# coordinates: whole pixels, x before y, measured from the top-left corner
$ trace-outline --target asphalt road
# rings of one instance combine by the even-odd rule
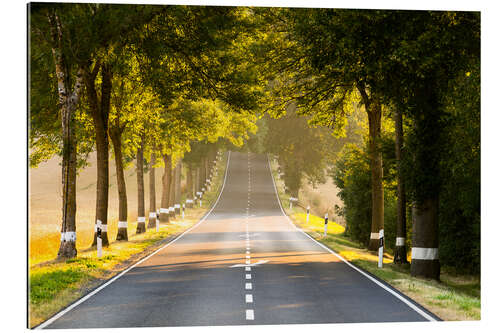
[[[44,328],[93,328],[216,325],[290,324],[425,321],[430,317],[425,318],[418,306],[410,305],[345,263],[293,226],[283,214],[278,202],[267,158],[263,155],[232,152],[230,158],[225,183],[219,200],[207,218],[176,241],[141,263],[89,298],[49,324]]]

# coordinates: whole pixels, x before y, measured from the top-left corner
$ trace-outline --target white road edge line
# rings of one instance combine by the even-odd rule
[[[426,319],[432,322],[437,320],[431,316],[411,302],[399,294],[376,279],[367,274],[349,262],[344,258],[337,253],[313,238],[308,234],[294,224],[285,212],[281,204],[272,172],[270,161],[268,155],[266,155],[268,162],[268,166],[270,174],[272,179],[275,192],[282,213],[293,227],[298,230],[304,234],[310,239],[323,248],[338,258],[346,264],[370,280],[379,286],[387,291],[400,300],[412,309]]]
[[[207,219],[213,210],[217,205],[222,194],[224,190],[226,182],[229,169],[229,165],[231,153],[229,150],[226,166],[225,174],[221,190],[218,197],[216,201],[208,213],[196,224],[185,231],[180,235],[171,241],[155,251],[146,257],[140,260],[105,283],[90,293],[86,295],[58,313],[36,327],[33,329],[42,329],[51,324],[58,319],[77,306],[81,304],[96,294],[103,289],[111,284],[124,275],[132,269],[150,258],[175,242],[185,235],[187,233],[194,229]]]

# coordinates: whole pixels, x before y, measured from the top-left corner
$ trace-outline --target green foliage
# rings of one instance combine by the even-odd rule
[[[367,144],[362,148],[354,144],[346,144],[340,153],[338,158],[329,172],[335,184],[339,189],[338,195],[342,200],[344,204],[343,208],[339,209],[338,213],[346,219],[346,235],[352,239],[363,244],[367,245],[370,237],[371,223],[371,179]],[[396,190],[396,175],[394,155],[394,140],[386,133],[382,137],[382,150],[384,162],[384,176],[383,180],[384,188],[384,230],[386,242],[385,245],[386,249],[392,249],[395,245],[394,241],[396,236],[397,203]]]
[[[142,35],[136,41],[143,69],[144,78],[159,94],[162,104],[168,106],[177,98],[192,99],[202,98],[213,99],[217,98],[232,106],[235,110],[255,110],[258,106],[258,101],[262,94],[261,77],[252,62],[252,58],[246,49],[254,37],[251,33],[255,26],[248,8],[236,7],[190,6],[168,6],[163,9],[146,28]]]
[[[349,144],[344,147],[335,165],[334,173],[331,175],[335,184],[339,189],[338,196],[342,199],[344,206],[338,213],[345,218],[346,224],[346,235],[355,240],[363,244],[368,244],[369,240],[369,231],[371,227],[371,182],[369,164],[367,153],[355,145]]]
[[[264,145],[267,151],[277,156],[281,167],[283,168],[285,185],[290,189],[293,196],[297,197],[302,184],[303,178],[313,185],[326,182],[324,170],[326,166],[325,162],[328,155],[328,151],[332,146],[332,138],[330,134],[331,131],[325,128],[313,128],[309,127],[306,119],[295,114],[295,108],[290,104],[287,114],[279,119],[275,119],[267,118],[267,133],[265,138]]]

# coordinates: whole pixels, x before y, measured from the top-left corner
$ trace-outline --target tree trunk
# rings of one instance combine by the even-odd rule
[[[169,206],[169,217],[173,219],[175,219],[175,212],[174,208],[175,200],[175,186],[176,181],[175,174],[177,167],[177,163],[171,170],[170,174],[169,195],[168,208]]]
[[[76,243],[76,176],[77,172],[76,159],[76,146],[77,144],[74,131],[74,112],[78,104],[83,84],[83,73],[82,68],[78,70],[73,91],[71,91],[71,83],[70,70],[67,63],[62,44],[63,32],[58,16],[55,12],[47,14],[51,35],[52,50],[58,87],[59,106],[61,111],[61,121],[63,136],[62,186],[62,195],[63,197],[62,208],[61,240],[58,252],[58,258],[71,258],[77,256]]]
[[[403,264],[408,263],[407,259],[406,242],[406,201],[404,181],[401,169],[401,161],[403,140],[402,113],[398,108],[394,113],[395,121],[395,150],[397,169],[397,178],[398,182],[397,187],[397,214],[396,237],[396,243],[394,255],[394,263]]]
[[[192,168],[190,164],[187,164],[186,167],[186,198],[189,199],[193,199],[194,195],[193,188],[193,173]]]
[[[61,241],[58,253],[58,258],[69,258],[76,257],[77,253],[76,246],[76,169],[76,142],[72,124],[73,111],[66,106],[62,109],[63,135],[63,158],[62,167],[63,207],[61,234]]]
[[[197,194],[200,190],[200,176],[201,178],[200,172],[200,168],[198,165],[195,170],[195,191],[194,196],[195,194],[195,199],[199,197],[198,196]]]
[[[174,202],[175,206],[175,214],[180,214],[181,210],[181,183],[182,163],[182,159],[180,159],[175,170],[175,192],[174,190],[175,196]]]
[[[171,156],[166,154],[161,153],[164,161],[164,173],[162,179],[162,193],[160,213],[160,222],[169,222],[168,206],[169,200],[170,189],[171,171],[172,167],[171,166]]]
[[[374,251],[379,249],[379,231],[384,228],[384,193],[382,181],[383,176],[382,159],[382,153],[380,147],[381,121],[382,111],[380,101],[376,96],[369,96],[363,83],[358,83],[357,88],[360,93],[368,116],[369,124],[369,151],[371,175],[372,197],[372,215],[370,239],[367,249]]]
[[[97,245],[97,221],[101,221],[102,227],[101,237],[103,246],[109,245],[107,230],[107,222],[109,179],[109,152],[108,129],[108,124],[110,104],[112,72],[108,66],[104,65],[101,68],[101,73],[102,79],[100,104],[95,87],[96,68],[90,73],[86,72],[86,85],[89,103],[96,136],[97,164],[96,206],[96,221],[93,245]]]
[[[382,181],[383,176],[382,159],[382,153],[380,147],[381,119],[381,108],[379,103],[373,103],[373,107],[368,116],[369,120],[369,146],[371,170],[372,196],[372,215],[371,234],[369,246],[369,250],[377,250],[379,247],[379,231],[384,229],[384,193]]]
[[[156,162],[155,144],[153,145],[151,154],[149,172],[149,187],[150,193],[149,197],[150,201],[149,208],[149,217],[148,228],[155,228],[156,224],[156,202],[155,179],[155,170],[154,166]]]
[[[138,195],[137,224],[136,233],[138,234],[142,233],[146,231],[145,214],[144,184],[144,163],[143,152],[144,142],[142,136],[140,144],[137,150],[136,158],[137,162],[137,187]]]
[[[118,228],[116,240],[119,241],[127,241],[128,239],[127,227],[128,227],[127,220],[128,222],[127,201],[126,187],[123,166],[123,161],[121,145],[121,131],[119,121],[119,117],[116,117],[117,123],[109,131],[115,155],[115,165],[117,181],[118,199],[119,203],[118,222]]]
[[[412,234],[412,249],[411,272],[411,276],[417,276],[439,280],[440,272],[440,264],[438,254],[438,204],[439,202],[437,197],[427,200],[420,204],[415,202],[412,211],[412,221],[413,225]]]
[[[205,188],[206,174],[206,159],[204,156],[201,161],[200,170],[200,182],[199,187],[200,185],[200,191],[204,193],[203,188]]]
[[[208,153],[207,156],[205,159],[205,174],[204,185],[206,189],[207,187],[207,181],[210,175],[210,158]]]
[[[415,200],[412,211],[412,248],[411,275],[440,280],[440,265],[438,253],[438,214],[439,200],[438,195],[441,184],[439,172],[440,168],[440,153],[441,149],[440,134],[442,130],[441,121],[442,111],[437,94],[438,90],[432,80],[416,90],[417,103],[419,103],[414,119],[415,136],[417,143],[413,150],[414,154],[414,172],[416,173]]]

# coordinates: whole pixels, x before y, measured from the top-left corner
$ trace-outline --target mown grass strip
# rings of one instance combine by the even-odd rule
[[[273,176],[275,180],[279,198],[285,211],[294,223],[316,240],[329,247],[351,263],[380,278],[401,292],[414,300],[444,320],[481,320],[480,281],[480,276],[469,276],[457,274],[442,267],[441,281],[437,281],[415,278],[410,275],[410,265],[398,265],[393,263],[393,257],[385,252],[383,261],[385,265],[381,269],[377,267],[378,257],[376,253],[368,251],[360,244],[354,242],[344,235],[343,227],[333,221],[329,221],[327,236],[323,237],[324,227],[324,218],[311,215],[310,221],[306,223],[306,215],[303,209],[296,206],[291,209],[289,207],[289,196],[283,192],[283,182],[277,178],[276,163],[271,163]]]

